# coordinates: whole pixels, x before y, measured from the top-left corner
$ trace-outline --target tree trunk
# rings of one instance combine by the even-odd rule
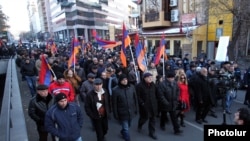
[[[236,32],[233,32],[232,41],[229,45],[228,48],[228,57],[230,61],[233,60],[233,61],[237,61],[238,56],[236,52],[238,51],[237,41],[240,35],[241,31],[241,27],[242,23],[240,19],[237,25],[237,26],[234,31]]]

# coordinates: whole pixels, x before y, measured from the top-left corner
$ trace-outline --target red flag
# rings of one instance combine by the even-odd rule
[[[145,52],[144,48],[142,44],[139,40],[139,37],[138,32],[135,37],[135,41],[136,53],[137,62],[140,69],[140,70],[144,72],[145,70],[146,72],[147,66],[145,58]]]
[[[129,35],[128,37],[128,33],[125,27],[125,25],[123,22],[123,34],[122,43],[120,56],[121,62],[123,66],[123,67],[127,67],[126,52],[126,48],[130,45],[131,41]]]
[[[76,58],[76,56],[79,52],[79,50],[81,47],[79,42],[77,38],[76,38],[73,40],[71,54],[69,59],[68,62],[68,68],[69,68],[74,65],[75,65],[76,61],[77,63],[75,56]]]
[[[52,77],[51,72],[50,73],[51,68],[46,59],[44,55],[42,55],[41,62],[41,69],[39,73],[39,84],[43,84],[48,86],[51,82],[52,81]]]
[[[154,61],[155,65],[158,65],[160,61],[161,56],[164,54],[165,50],[165,43],[166,43],[164,35],[163,34],[161,40],[160,45],[157,50],[157,53],[156,53]]]
[[[95,29],[92,29],[92,36],[95,37],[97,36],[97,33]]]

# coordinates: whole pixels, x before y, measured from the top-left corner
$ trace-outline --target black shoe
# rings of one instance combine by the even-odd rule
[[[152,139],[157,140],[157,136],[154,134],[149,134],[149,135]]]
[[[213,113],[211,115],[212,117],[217,118],[217,115]]]
[[[207,123],[208,123],[208,121],[204,119],[202,119],[202,122]]]
[[[179,134],[184,132],[181,130],[177,130],[173,132],[175,133],[174,134],[178,135]]]
[[[160,126],[161,130],[165,131],[165,126],[161,126],[161,128]]]
[[[180,126],[185,127],[186,127],[184,123],[180,124]]]
[[[202,120],[197,120],[195,121],[199,124],[202,124]]]

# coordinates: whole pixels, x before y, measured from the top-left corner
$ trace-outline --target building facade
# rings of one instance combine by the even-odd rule
[[[29,16],[30,23],[30,27],[32,34],[33,32],[33,37],[36,38],[36,34],[41,31],[41,26],[39,16],[37,4],[37,1],[35,0],[29,0],[28,3],[27,7]]]
[[[165,47],[166,47],[166,51],[169,55],[173,55],[181,58],[184,54],[188,53],[190,58],[198,56],[201,50],[206,50],[206,36],[207,32],[206,27],[206,23],[207,19],[206,12],[203,7],[206,6],[206,0],[194,1],[196,0],[159,0],[155,1],[147,0],[142,0],[141,5],[141,10],[142,30],[141,34],[147,39],[148,43],[148,51],[154,51],[160,44],[160,39],[163,34],[167,41]],[[153,54],[155,53],[151,52]]]
[[[207,38],[207,43],[208,41],[207,48],[207,53],[209,58],[215,58],[217,49],[218,47],[219,40],[221,36],[229,36],[230,38],[230,42],[232,41],[233,21],[233,15],[231,11],[229,10],[233,8],[233,0],[229,0],[222,2],[223,1],[214,0],[210,0],[209,9],[208,29]],[[226,2],[225,4],[223,3]],[[227,6],[224,5],[226,4]]]
[[[110,38],[115,39],[115,34],[117,34],[116,30],[121,30],[123,21],[129,29],[136,28],[136,22],[129,19],[130,13],[134,8],[135,10],[137,5],[131,2],[116,0],[65,0],[61,1],[55,0],[50,0],[50,11],[51,15],[52,27],[55,39],[58,40],[68,42],[73,36],[78,37],[84,37],[88,41],[92,39],[91,33],[94,28],[97,32],[97,33],[101,38],[110,39]],[[111,36],[109,31],[113,31]]]

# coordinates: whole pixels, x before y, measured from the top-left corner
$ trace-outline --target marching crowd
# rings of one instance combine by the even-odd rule
[[[219,67],[214,60],[207,60],[205,52],[189,60],[189,54],[185,54],[184,58],[171,57],[155,65],[153,59],[149,57],[147,61],[148,67],[145,73],[138,68],[138,64],[127,58],[128,63],[128,67],[123,67],[118,52],[99,50],[92,48],[86,51],[79,52],[76,57],[77,61],[73,67],[68,67],[69,53],[69,48],[59,49],[56,55],[51,53],[48,49],[34,49],[29,52],[24,49],[20,48],[16,50],[18,56],[16,60],[17,65],[20,69],[23,80],[27,82],[32,98],[30,102],[28,111],[30,116],[36,123],[39,136],[39,141],[47,141],[48,134],[51,134],[52,140],[67,141],[81,141],[85,139],[81,137],[81,129],[83,125],[83,109],[91,120],[92,125],[96,135],[97,141],[106,141],[105,136],[108,132],[109,121],[111,116],[120,123],[121,127],[120,133],[125,141],[129,141],[133,140],[129,132],[132,120],[139,114],[139,119],[137,123],[138,132],[141,132],[144,125],[148,120],[148,132],[150,137],[156,140],[158,135],[155,132],[157,116],[159,117],[161,130],[165,130],[165,125],[170,119],[172,124],[174,134],[178,135],[182,133],[181,127],[185,127],[184,119],[185,113],[192,109],[195,110],[194,120],[199,124],[208,123],[206,118],[209,114],[216,118],[217,116],[213,109],[219,105],[217,100],[223,100],[222,105],[227,114],[231,114],[230,107],[238,89],[238,84],[243,84],[247,91],[244,104],[250,106],[250,78],[250,69],[246,71],[242,78],[242,71],[238,66],[236,62],[223,61]],[[38,76],[41,69],[41,56],[45,56],[55,75],[54,78],[49,85],[37,84]],[[249,125],[250,121],[250,114],[247,108],[240,108],[235,115],[235,123],[241,125]],[[223,84],[229,80],[234,82],[231,84]],[[80,108],[79,104],[84,104],[84,109]]]

